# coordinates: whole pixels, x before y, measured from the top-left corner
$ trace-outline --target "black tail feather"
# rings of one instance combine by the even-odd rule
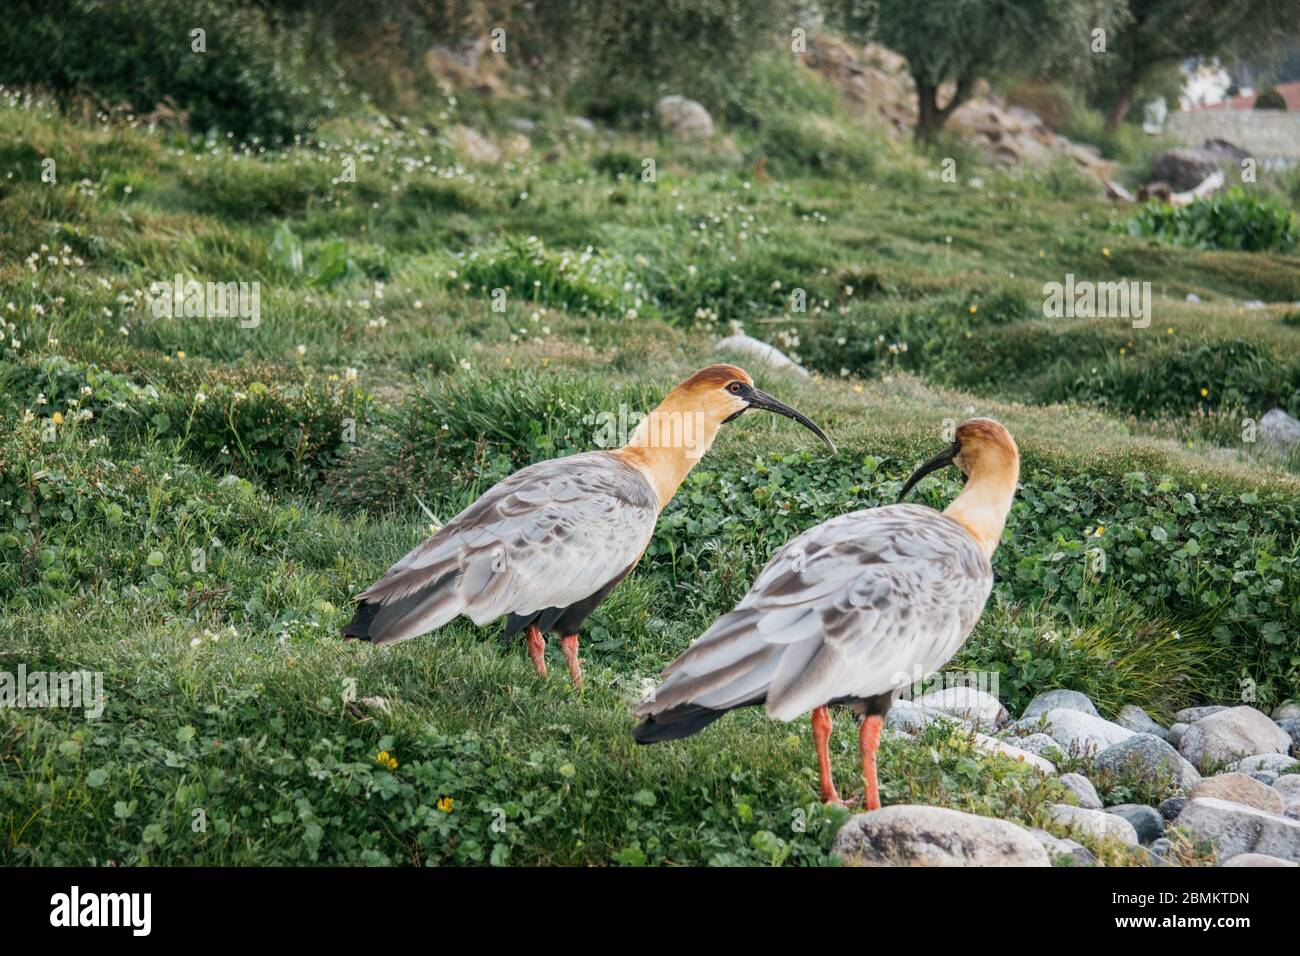
[[[633,729],[634,737],[639,744],[647,744],[686,738],[696,733],[724,715],[728,711],[707,708],[692,704],[683,704],[646,718]]]
[[[382,605],[375,603],[360,602],[357,607],[353,617],[349,623],[342,628],[341,635],[345,638],[352,638],[367,641],[372,641],[370,629],[375,617],[381,609]]]

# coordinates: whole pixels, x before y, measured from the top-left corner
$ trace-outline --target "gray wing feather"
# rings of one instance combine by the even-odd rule
[[[664,681],[637,715],[656,714],[685,703],[720,709],[765,699],[769,715],[784,721],[837,698],[875,696],[944,665],[974,628],[992,587],[992,567],[970,534],[953,520],[927,507],[898,505],[844,514],[794,537],[776,553],[736,608],[720,618],[664,671]]]
[[[384,576],[358,596],[358,600],[383,605],[371,627],[375,642],[384,643],[413,637],[444,624],[461,613],[482,625],[508,613],[527,614],[550,607],[564,607],[589,597],[637,561],[653,535],[659,499],[640,471],[608,452],[590,452],[533,464],[499,482],[429,539],[398,561]]]

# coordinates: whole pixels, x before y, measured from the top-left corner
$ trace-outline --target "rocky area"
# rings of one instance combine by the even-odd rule
[[[993,695],[969,688],[951,688],[896,702],[886,721],[892,735],[909,737],[940,721],[949,724],[989,754],[1027,764],[1057,787],[1040,828],[934,806],[896,805],[853,816],[840,830],[835,849],[848,865],[965,866],[1097,865],[1104,858],[1129,864],[1169,866],[1192,862],[1234,866],[1300,866],[1300,763],[1293,725],[1300,720],[1300,704],[1289,702],[1268,713],[1253,706],[1211,705],[1182,709],[1167,727],[1134,705],[1121,707],[1114,721],[1105,719],[1087,696],[1065,688],[1041,693],[1014,719]]]

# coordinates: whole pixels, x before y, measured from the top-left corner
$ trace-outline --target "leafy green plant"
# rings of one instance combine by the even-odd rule
[[[1156,200],[1148,201],[1128,223],[1127,228],[1130,235],[1153,237],[1178,245],[1207,249],[1287,252],[1296,245],[1297,231],[1292,212],[1274,200],[1249,195],[1240,187],[1233,187],[1209,199],[1201,199],[1180,208]]]

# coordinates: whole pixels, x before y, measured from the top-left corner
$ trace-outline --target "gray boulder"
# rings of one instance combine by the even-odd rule
[[[1252,774],[1264,773],[1276,776],[1283,771],[1295,766],[1300,762],[1286,754],[1276,753],[1263,753],[1245,757],[1229,765],[1228,770]]]
[[[1102,809],[1103,804],[1094,786],[1088,778],[1078,773],[1065,773],[1058,778],[1068,791],[1076,796],[1078,806],[1088,809]]]
[[[976,732],[974,736],[975,744],[988,752],[999,754],[1007,758],[1034,768],[1041,773],[1050,776],[1057,774],[1057,768],[1051,761],[1032,752],[1026,751],[1000,739]]]
[[[1208,141],[1204,146],[1195,148],[1183,147],[1168,150],[1157,155],[1152,161],[1150,179],[1168,184],[1175,193],[1193,189],[1225,164],[1238,164],[1243,156],[1236,156],[1241,151],[1221,141]]]
[[[1280,408],[1274,408],[1260,418],[1257,429],[1257,436],[1265,446],[1281,454],[1288,454],[1300,441],[1300,422]]]
[[[1064,753],[1059,744],[1045,733],[1035,733],[1021,739],[1015,746],[1053,761],[1058,760],[1064,757]]]
[[[1290,750],[1293,754],[1300,755],[1300,717],[1286,717],[1275,721],[1280,728],[1290,736],[1292,742]]]
[[[1220,859],[1228,859],[1241,853],[1261,853],[1292,861],[1300,861],[1300,821],[1237,803],[1206,797],[1189,801],[1175,823],[1194,840],[1211,843]]]
[[[1172,841],[1164,837],[1160,837],[1153,841],[1148,848],[1154,865],[1174,865],[1173,857],[1174,845]]]
[[[1043,830],[1035,828],[1027,831],[1041,843],[1055,865],[1091,866],[1097,863],[1095,855],[1081,844],[1074,840],[1058,838]]]
[[[1263,713],[1250,706],[1239,706],[1210,714],[1194,721],[1183,736],[1178,749],[1181,754],[1195,765],[1206,761],[1226,763],[1248,755],[1285,754],[1291,745],[1290,736]]]
[[[1300,702],[1293,701],[1277,706],[1270,716],[1273,720],[1279,722],[1287,719],[1296,718],[1300,718]]]
[[[886,726],[893,729],[916,733],[935,721],[945,722],[959,726],[965,730],[973,730],[972,725],[968,722],[920,705],[912,700],[901,699],[894,701],[885,719]]]
[[[1251,853],[1243,853],[1232,857],[1219,865],[1226,867],[1298,867],[1300,863],[1294,862],[1263,854]]]
[[[1168,731],[1139,707],[1132,705],[1125,705],[1120,710],[1116,718],[1116,723],[1139,734],[1150,734],[1168,740]]]
[[[1183,722],[1176,722],[1169,727],[1167,738],[1168,742],[1176,748],[1178,747],[1184,734],[1190,725]]]
[[[998,699],[985,691],[970,687],[951,687],[929,692],[917,699],[916,703],[967,721],[982,729],[996,728],[1006,722],[1007,712]]]
[[[1178,789],[1187,790],[1200,781],[1200,774],[1192,764],[1181,756],[1169,743],[1153,735],[1141,734],[1132,736],[1104,750],[1095,758],[1094,765],[1098,770],[1104,770],[1114,774],[1130,774],[1141,780],[1156,782],[1165,774],[1172,774]]]
[[[1042,844],[1025,829],[1007,821],[965,813],[947,808],[917,805],[893,805],[874,812],[855,815],[842,826],[835,839],[834,850],[848,865],[869,866],[1049,866],[1051,862]]]
[[[713,120],[707,109],[699,102],[677,95],[663,97],[656,103],[655,112],[661,130],[681,140],[692,141],[706,140],[712,137],[714,130]]]
[[[1181,796],[1166,799],[1160,803],[1158,809],[1165,821],[1173,821],[1177,817],[1184,807],[1188,798]]]
[[[1114,806],[1106,809],[1106,813],[1115,815],[1125,820],[1133,827],[1141,844],[1148,845],[1163,835],[1165,827],[1164,819],[1159,811],[1152,807],[1141,804],[1129,803]]]
[[[1225,705],[1207,705],[1187,708],[1177,711],[1175,717],[1178,722],[1190,724],[1207,716],[1230,709]]]
[[[1139,843],[1137,831],[1127,820],[1122,817],[1099,810],[1089,809],[1062,804],[1054,804],[1049,811],[1051,819],[1084,835],[1096,838],[1112,837],[1123,843],[1134,845]]]
[[[1086,695],[1076,691],[1064,689],[1058,689],[1040,693],[1034,697],[1021,716],[1022,722],[1045,715],[1050,711],[1056,709],[1076,710],[1094,717],[1099,716],[1097,709]]]
[[[1088,752],[1094,753],[1135,735],[1132,731],[1114,723],[1078,710],[1055,707],[1044,715],[1047,727],[1046,731],[1067,754],[1073,749],[1080,753]],[[1036,727],[1040,721],[1036,718],[1029,720],[1030,725]],[[1023,728],[1025,723],[1023,719],[1017,728]]]

